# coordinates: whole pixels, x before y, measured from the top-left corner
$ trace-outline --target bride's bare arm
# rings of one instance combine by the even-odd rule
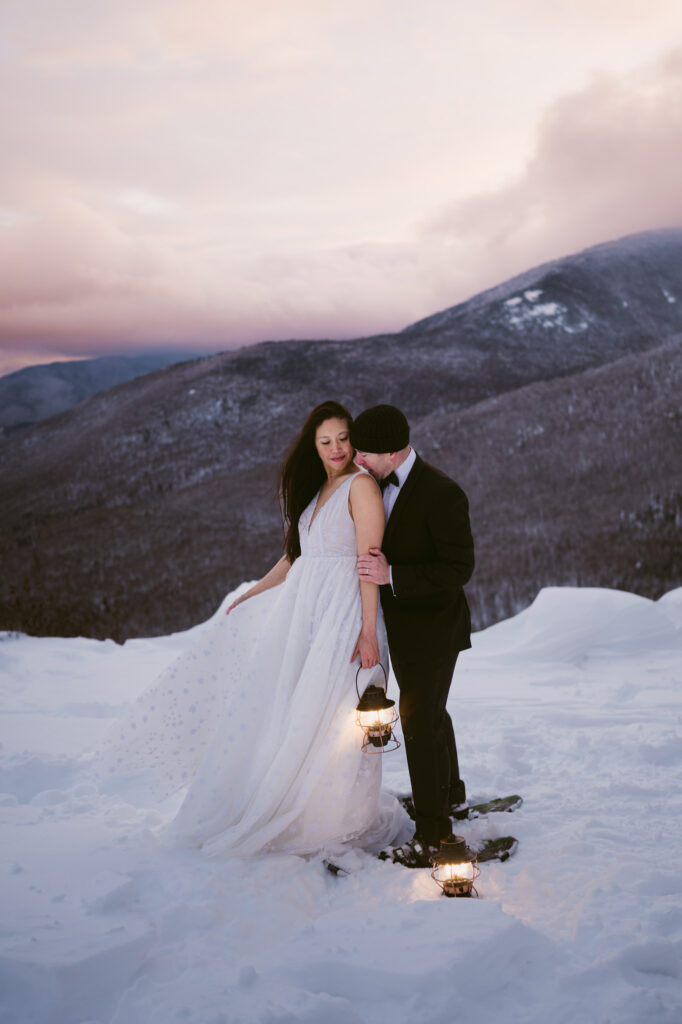
[[[384,505],[379,488],[374,479],[365,474],[359,474],[350,486],[349,505],[355,527],[358,555],[367,555],[371,548],[380,548],[383,538],[385,519]],[[379,595],[378,586],[371,582],[364,582],[360,580],[360,586],[362,609],[362,627],[351,660],[360,655],[363,668],[372,667],[379,663],[379,652],[376,629]]]
[[[281,584],[286,577],[290,567],[290,563],[287,556],[283,556],[269,571],[265,576],[246,592],[236,599],[226,610],[226,614],[229,614],[235,607],[249,598]]]

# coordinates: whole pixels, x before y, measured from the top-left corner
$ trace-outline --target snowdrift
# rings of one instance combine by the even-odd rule
[[[521,845],[509,863],[483,865],[479,900],[444,900],[427,873],[378,862],[359,849],[346,855],[347,877],[332,877],[317,858],[273,857],[212,862],[197,854],[160,849],[153,834],[175,805],[152,807],[128,795],[102,792],[88,775],[88,754],[113,718],[203,627],[165,638],[115,643],[4,634],[0,643],[0,683],[3,693],[0,805],[2,828],[2,931],[0,939],[0,1022],[138,1024],[258,1022],[262,1024],[396,1022],[599,1022],[677,1024],[682,1015],[682,733],[680,707],[682,664],[682,589],[654,602],[615,590],[546,589],[522,614],[475,635],[473,649],[461,656],[449,702],[471,801],[516,791],[526,800],[518,812],[460,824],[458,831],[470,838],[514,833]],[[384,757],[384,786],[398,792],[409,788],[403,748]]]

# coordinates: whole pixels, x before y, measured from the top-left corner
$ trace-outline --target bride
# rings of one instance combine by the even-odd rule
[[[203,848],[209,854],[249,855],[261,852],[315,853],[323,849],[340,851],[349,843],[377,850],[396,839],[405,815],[395,798],[381,791],[381,756],[368,756],[361,751],[361,733],[355,722],[356,672],[387,665],[387,641],[375,583],[358,583],[356,558],[382,543],[385,509],[375,480],[355,466],[349,436],[351,417],[343,405],[330,401],[313,408],[282,466],[280,483],[286,539],[285,554],[264,577],[205,626],[195,645],[166,670],[107,735],[100,757],[100,773],[114,778],[143,773],[158,797],[185,788],[183,803],[163,832],[174,842]],[[380,670],[378,680],[365,671],[360,687],[384,680]]]

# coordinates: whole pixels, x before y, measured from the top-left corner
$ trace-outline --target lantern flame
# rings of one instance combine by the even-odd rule
[[[471,861],[455,864],[439,864],[436,871],[438,878],[442,881],[469,880],[473,881],[476,876],[474,865]]]
[[[366,729],[379,729],[392,725],[395,717],[395,713],[392,707],[388,707],[380,709],[368,711],[358,711],[358,721],[361,726]]]
[[[445,896],[452,897],[478,895],[473,883],[480,874],[476,854],[468,849],[465,841],[462,837],[452,836],[441,840],[440,848],[437,854],[432,860],[433,867],[432,877],[441,888]]]

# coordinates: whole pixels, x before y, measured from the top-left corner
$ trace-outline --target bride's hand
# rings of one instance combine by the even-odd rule
[[[351,662],[355,661],[356,657],[360,656],[362,668],[370,668],[376,666],[380,660],[378,643],[375,630],[373,633],[367,633],[361,630],[351,658]]]
[[[246,600],[248,595],[242,595],[233,601],[231,605],[226,609],[225,614],[229,615],[231,611]]]

